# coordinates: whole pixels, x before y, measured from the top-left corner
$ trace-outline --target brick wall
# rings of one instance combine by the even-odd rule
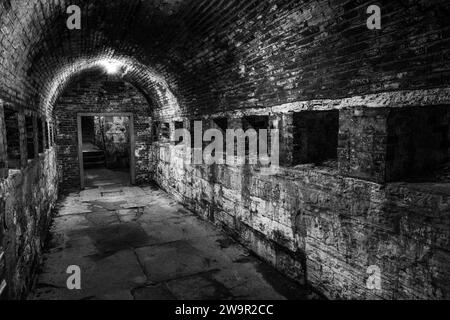
[[[151,132],[150,121],[150,107],[144,96],[131,85],[113,77],[95,73],[86,74],[82,79],[77,79],[69,85],[57,102],[54,115],[56,122],[56,140],[58,160],[58,166],[61,173],[61,189],[79,189],[80,183],[80,172],[78,154],[77,113],[132,113],[134,117],[134,123],[136,147],[135,151],[136,159],[136,181],[140,183],[148,181],[148,152],[149,140]]]
[[[418,1],[379,1],[382,11],[382,29],[376,32],[366,28],[366,10],[372,1],[331,1],[263,0],[215,2],[182,0],[165,3],[142,2],[137,0],[124,1],[98,1],[94,5],[82,0],[72,1],[82,8],[83,24],[81,30],[69,31],[66,26],[65,3],[36,0],[2,1],[0,41],[3,51],[0,66],[0,97],[22,101],[27,105],[44,108],[49,95],[58,95],[58,82],[65,81],[72,72],[83,70],[89,58],[128,57],[130,62],[128,77],[138,84],[150,95],[154,95],[163,108],[168,97],[160,92],[172,90],[185,112],[196,113],[235,108],[264,107],[301,100],[341,97],[396,90],[432,88],[449,86],[448,48],[449,38],[448,19],[450,4],[444,0],[430,2]],[[151,75],[160,77],[166,81],[168,86],[155,82]]]

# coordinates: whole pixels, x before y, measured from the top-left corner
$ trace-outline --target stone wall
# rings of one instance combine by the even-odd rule
[[[0,299],[5,298],[16,299],[25,297],[33,283],[35,272],[40,263],[41,255],[51,221],[51,216],[58,194],[58,177],[54,144],[49,131],[43,128],[52,128],[52,123],[47,122],[43,116],[24,108],[24,106],[0,100],[0,226]],[[26,118],[31,119],[31,128],[26,128]]]
[[[31,160],[27,167],[21,170],[11,170],[7,178],[0,180],[0,212],[4,236],[2,245],[5,251],[4,259],[5,275],[7,286],[4,296],[11,299],[24,298],[33,284],[35,271],[39,267],[42,252],[51,222],[53,208],[57,199],[58,191],[58,183],[55,150],[52,148],[39,155],[37,159]]]
[[[20,168],[20,136],[18,120],[18,115],[13,109],[4,108],[4,119],[6,128],[7,152],[8,164],[8,168],[15,169]]]
[[[148,181],[149,177],[148,172],[149,162],[148,164],[150,125],[150,107],[148,102],[140,92],[131,85],[113,77],[109,78],[103,75],[95,73],[89,73],[83,79],[79,79],[73,82],[59,99],[55,111],[56,127],[57,131],[56,140],[58,155],[58,166],[61,173],[61,188],[67,190],[80,188],[80,172],[78,155],[77,118],[77,113],[132,113],[134,117],[134,125],[136,145],[135,151],[136,161],[136,179],[137,183]]]
[[[184,162],[184,154],[193,150],[180,149],[171,139],[154,142],[151,159],[153,174],[159,185],[196,213],[224,228],[259,256],[293,279],[311,286],[329,298],[346,299],[450,299],[450,272],[448,268],[450,240],[450,190],[447,183],[432,181],[427,184],[405,183],[386,183],[386,167],[387,133],[395,129],[387,118],[398,109],[354,106],[339,109],[338,166],[316,166],[312,163],[294,166],[285,163],[275,175],[264,175],[258,166],[206,165],[191,165]],[[264,112],[270,115],[271,123],[281,123],[281,149],[291,154],[299,151],[293,148],[294,116],[293,112],[272,113],[273,108]],[[380,271],[381,288],[371,288],[366,285],[374,269]],[[227,121],[230,129],[242,127],[242,117],[235,118],[231,112]],[[187,125],[192,121],[177,118],[160,120],[170,123],[182,121]],[[403,112],[417,112],[415,108],[405,108]],[[205,128],[213,120],[204,118]],[[264,110],[254,110],[258,114],[263,114]],[[312,115],[305,113],[306,119]]]

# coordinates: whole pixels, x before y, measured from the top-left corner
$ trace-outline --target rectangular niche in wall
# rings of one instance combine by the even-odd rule
[[[259,147],[259,142],[260,130],[264,129],[268,132],[267,136],[268,142],[267,140],[268,152],[270,152],[270,136],[269,132],[270,128],[269,123],[269,116],[248,116],[243,118],[242,122],[243,130],[246,131],[250,129],[254,129],[256,131],[257,135],[257,154],[259,155],[260,152]],[[249,140],[250,139],[246,138],[245,148],[246,156],[247,154],[248,156],[250,147],[249,146]]]
[[[307,111],[294,113],[293,118],[293,165],[308,164],[322,165],[336,167],[337,163],[338,134],[339,130],[339,110],[331,110],[329,111]]]
[[[45,149],[49,149],[50,147],[49,138],[50,140],[49,135],[49,126],[47,121],[45,121],[44,124],[44,129],[45,145]]]
[[[196,119],[194,120],[190,120],[190,128],[191,144],[191,148],[194,149],[195,147],[195,122],[202,122],[202,129],[201,133],[200,133],[203,138],[203,135],[203,121],[200,119]],[[202,150],[204,146],[204,144],[203,139],[202,140]]]
[[[427,181],[434,182],[441,181],[450,182],[450,106],[429,106],[425,107],[397,108],[390,111],[387,122],[386,182],[399,181]]]
[[[228,129],[228,119],[226,118],[215,118],[211,121],[213,121],[214,127],[222,131],[223,134],[225,134],[227,129]]]
[[[181,121],[175,121],[174,124],[175,130],[179,130],[184,128],[184,123]],[[180,137],[178,141],[175,141],[176,146],[177,145],[183,142],[183,137]]]
[[[160,128],[160,132],[161,138],[166,139],[170,139],[170,124],[168,123],[162,123]]]
[[[269,129],[269,116],[248,116],[243,118],[243,127],[244,131],[248,130],[249,129],[255,129],[258,133],[258,130],[263,129]]]
[[[41,118],[39,118],[37,119],[38,137],[38,151],[39,153],[43,153],[44,149],[44,131],[43,122]]]
[[[152,130],[152,136],[153,142],[155,142],[159,141],[159,129],[160,123],[155,121],[154,123],[153,121]]]
[[[221,131],[222,132],[223,140],[223,150],[224,156],[226,153],[226,132],[228,128],[228,119],[226,118],[215,118],[213,119],[212,120],[212,127]]]
[[[18,116],[18,112],[12,109],[5,107],[4,111],[5,119],[6,135],[7,145],[8,167],[10,169],[19,169],[20,167],[21,154],[20,149],[20,136]]]
[[[54,144],[55,131],[54,125],[53,123],[49,123],[49,132],[50,130],[49,137],[49,144],[51,148]]]
[[[34,134],[33,117],[31,116],[25,116],[25,125],[26,133],[27,151],[27,155],[28,159],[34,159],[36,155],[35,155]]]

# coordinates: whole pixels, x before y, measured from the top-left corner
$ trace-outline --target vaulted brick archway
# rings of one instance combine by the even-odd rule
[[[67,83],[64,89],[56,100],[52,113],[55,120],[55,140],[61,185],[61,189],[74,190],[85,187],[82,157],[82,138],[81,117],[126,117],[130,120],[126,138],[130,147],[129,158],[130,183],[141,183],[149,180],[149,170],[150,164],[148,156],[150,148],[152,117],[152,102],[148,100],[143,92],[128,82],[124,81],[120,75],[108,75],[103,69],[95,69],[88,71],[84,71]]]

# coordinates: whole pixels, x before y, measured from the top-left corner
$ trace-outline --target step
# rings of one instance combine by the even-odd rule
[[[105,156],[103,154],[101,155],[84,155],[83,158],[86,159],[94,159],[103,158],[104,160]]]
[[[84,150],[83,155],[97,155],[102,154],[103,156],[104,152],[100,150],[101,151],[85,151]]]
[[[87,166],[101,166],[99,165],[104,166],[105,164],[105,162],[103,161],[100,161],[96,162],[85,162],[84,165]]]

